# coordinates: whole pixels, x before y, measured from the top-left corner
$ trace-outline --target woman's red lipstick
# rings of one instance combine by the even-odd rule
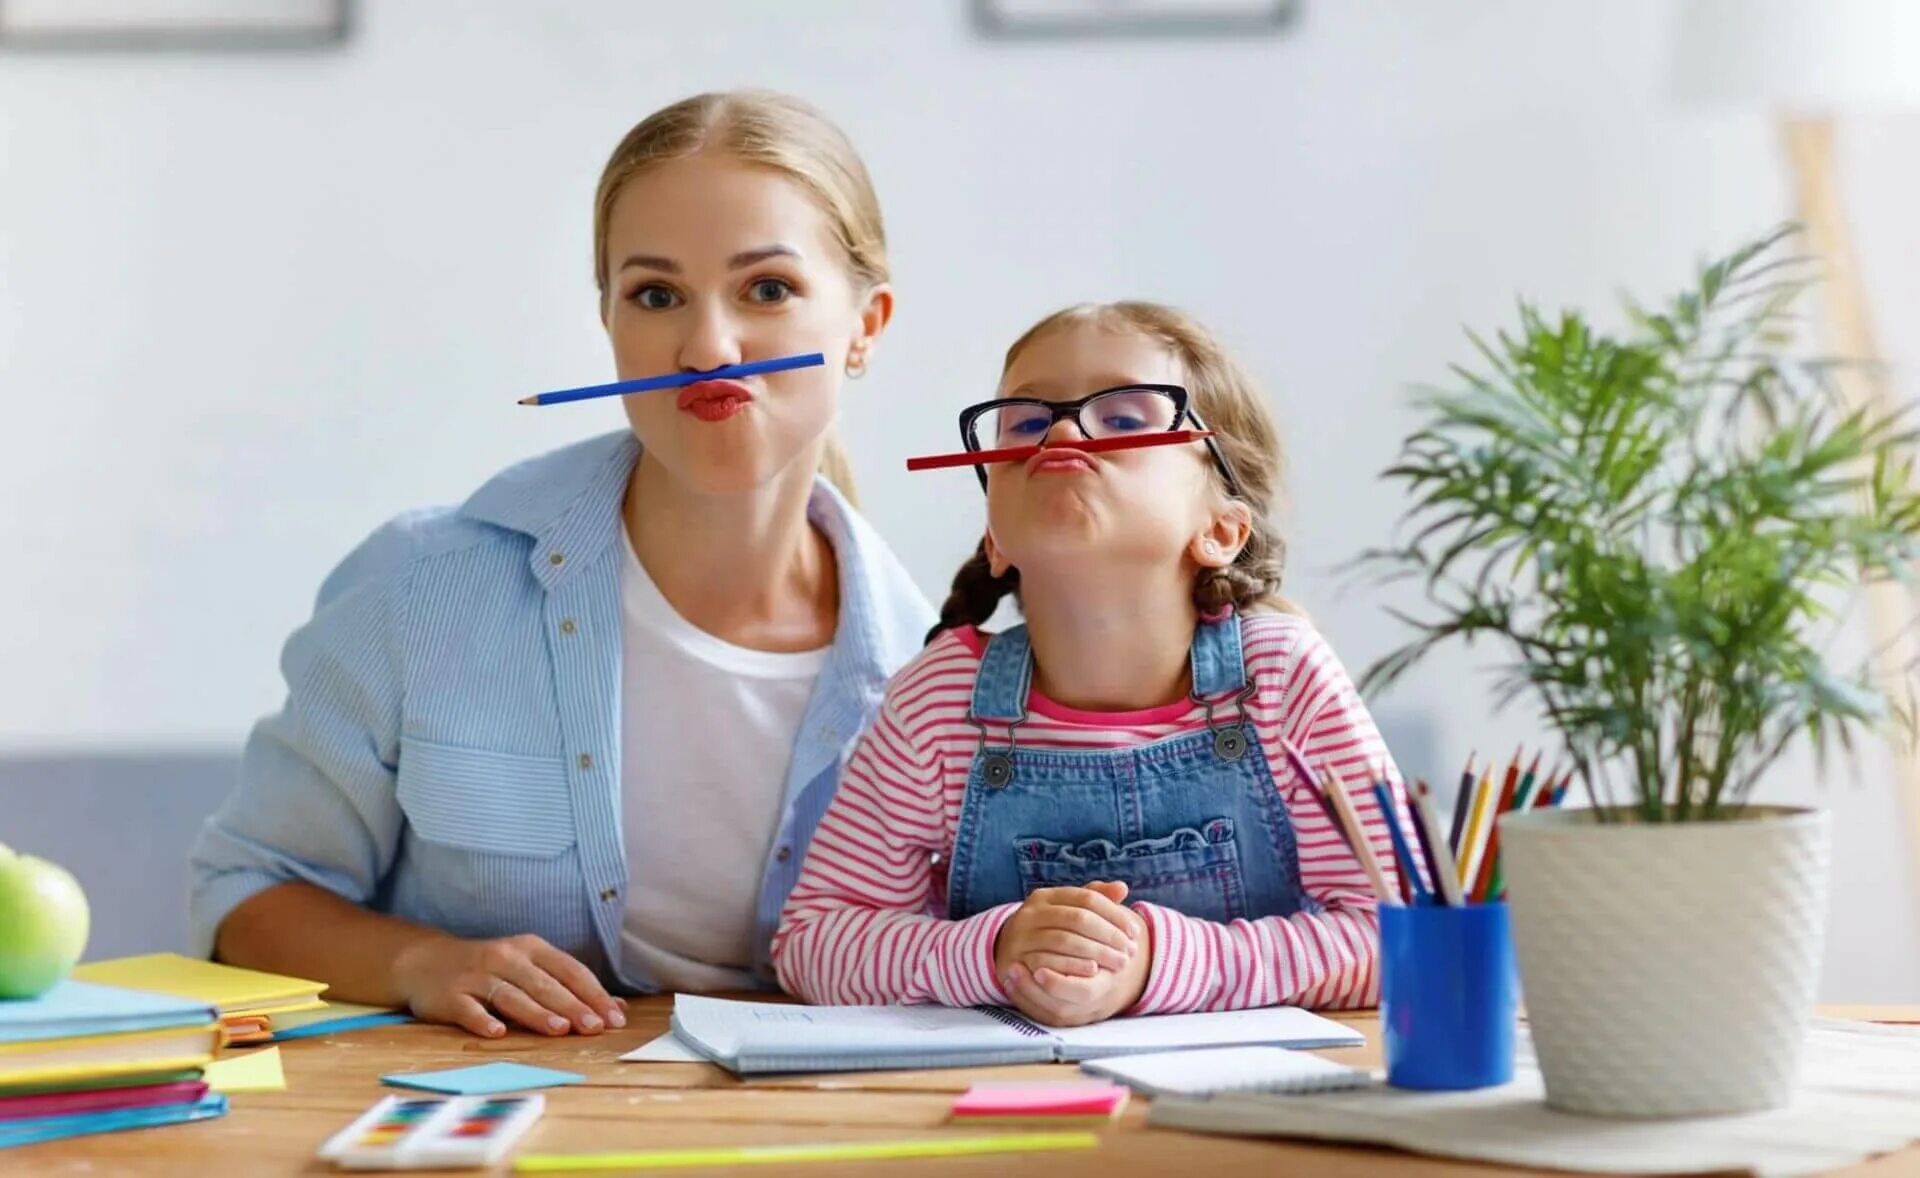
[[[743,384],[729,380],[701,381],[683,388],[677,396],[677,407],[705,422],[719,422],[727,419],[744,409],[754,398],[752,391]]]

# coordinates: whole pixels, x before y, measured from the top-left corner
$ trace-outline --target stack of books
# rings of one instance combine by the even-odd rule
[[[265,1042],[274,1036],[277,1018],[327,1010],[327,1004],[318,998],[326,983],[243,969],[168,953],[159,953],[82,964],[71,975],[77,981],[127,988],[186,999],[217,1007],[229,1044],[242,1045]]]
[[[0,1148],[87,1134],[205,1119],[226,1112],[226,1097],[209,1093],[201,1075],[224,1036],[216,1010],[204,1002],[68,980],[35,999],[0,1000]]]

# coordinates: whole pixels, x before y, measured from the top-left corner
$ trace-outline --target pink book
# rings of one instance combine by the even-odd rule
[[[91,1113],[198,1101],[206,1094],[207,1084],[199,1081],[180,1081],[169,1083],[132,1087],[95,1089],[0,1098],[0,1121]]]
[[[1121,1086],[1103,1083],[990,1083],[974,1085],[955,1101],[952,1118],[972,1123],[1103,1122],[1118,1116],[1127,1103],[1129,1090]]]

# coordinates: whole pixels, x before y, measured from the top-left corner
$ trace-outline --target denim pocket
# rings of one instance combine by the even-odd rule
[[[1042,887],[1081,886],[1097,879],[1127,883],[1130,901],[1147,901],[1202,919],[1225,921],[1246,918],[1245,890],[1233,819],[1219,816],[1194,827],[1182,827],[1165,836],[1141,839],[1121,845],[1102,838],[1073,843],[1026,835],[1013,841],[1023,895]]]

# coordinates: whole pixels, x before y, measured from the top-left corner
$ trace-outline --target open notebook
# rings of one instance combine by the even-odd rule
[[[739,1074],[1005,1065],[1038,1062],[1072,1062],[1129,1054],[1236,1045],[1273,1045],[1300,1049],[1361,1046],[1364,1038],[1344,1025],[1297,1008],[1279,1007],[1206,1014],[1185,1014],[1116,1019],[1080,1028],[1047,1028],[1005,1008],[954,1008],[935,1006],[810,1006],[725,1000],[676,994],[672,1025],[676,1036],[711,1060]]]

